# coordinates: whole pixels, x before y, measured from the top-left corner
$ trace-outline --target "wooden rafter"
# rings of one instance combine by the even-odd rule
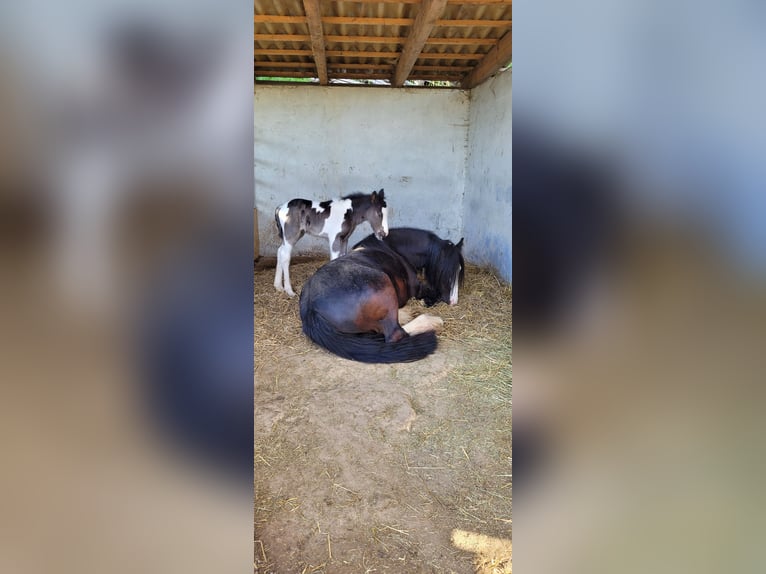
[[[257,48],[254,48],[254,57],[259,55],[264,56],[312,56],[313,52],[308,49],[271,49]],[[326,56],[332,55],[326,51]]]
[[[460,74],[451,75],[449,74],[431,74],[415,72],[410,77],[410,79],[417,80],[448,81],[452,82],[459,81]],[[367,73],[344,73],[332,75],[334,78],[341,79],[379,79],[390,80],[390,73],[371,74]]]
[[[423,0],[399,59],[392,82],[393,87],[401,87],[411,72],[414,64],[426,43],[434,27],[446,8],[447,0]]]
[[[306,17],[302,16],[289,16],[281,15],[259,14],[255,14],[253,19],[255,24],[264,23],[298,24],[303,24],[307,23]]]
[[[500,68],[508,63],[512,57],[512,31],[508,31],[469,74],[462,83],[463,88],[470,89],[486,80]]]
[[[259,70],[256,74],[257,77],[266,77],[270,76],[277,77],[300,78],[312,78],[316,77],[315,71],[307,71]],[[379,79],[390,80],[391,77],[390,72],[370,73],[347,72],[345,73],[330,74],[333,78],[342,79]],[[409,78],[420,80],[445,81],[449,81],[453,82],[459,80],[460,74],[436,73],[414,72]]]
[[[371,43],[394,44],[405,44],[406,38],[394,37],[364,36],[326,36],[327,42],[348,43]],[[434,44],[449,45],[494,45],[497,40],[492,38],[428,38],[424,43],[430,45]]]
[[[254,39],[256,42],[261,41],[290,42],[306,42],[311,40],[311,36],[304,34],[255,34]]]
[[[372,69],[386,69],[390,71],[393,67],[394,63],[363,63],[328,62],[327,66],[328,70],[335,69],[355,69],[359,70]],[[312,62],[283,62],[261,61],[253,63],[255,68],[272,69],[291,68],[300,68],[313,69],[314,66]],[[471,70],[471,66],[448,66],[426,65],[415,65],[412,70],[419,71],[437,71],[458,72],[463,73]]]
[[[512,5],[512,0],[448,0],[448,4],[462,4],[485,5]],[[387,3],[410,4],[418,4],[422,0],[329,0],[333,2],[341,2],[352,1],[360,3]]]
[[[410,79],[446,80],[467,90],[482,83],[512,59],[512,0],[305,0],[275,3],[256,0],[254,20],[254,70],[257,76],[311,77],[315,83],[327,84],[343,78],[387,79],[391,87],[402,87]],[[477,7],[482,5],[492,7],[485,10]],[[469,8],[458,10],[462,4]],[[369,9],[376,4],[384,5]]]
[[[326,57],[367,58],[398,58],[399,52],[385,51],[378,52],[372,51],[326,50]],[[467,54],[457,53],[420,52],[419,59],[456,60],[481,60],[486,55],[483,53],[471,53]],[[308,57],[312,56],[312,51],[308,49],[270,49],[254,48],[254,56],[304,56]]]
[[[367,58],[398,58],[399,52],[348,51],[328,51],[326,56],[332,57]],[[419,59],[459,60],[480,60],[484,57],[485,53],[463,54],[428,52],[421,52]]]
[[[273,70],[258,70],[255,75],[258,77],[266,76],[285,77],[312,78],[316,76],[315,71],[295,71]]]
[[[323,24],[353,25],[370,26],[374,25],[395,26],[411,26],[414,22],[414,18],[364,17],[344,17],[322,17]],[[485,27],[506,28],[512,25],[511,21],[507,20],[463,19],[437,20],[436,27]],[[306,19],[302,16],[267,15],[254,15],[254,23],[306,24]]]
[[[315,66],[313,62],[286,62],[264,61],[257,61],[253,63],[255,68],[266,68],[270,69],[281,68],[305,68],[314,69]]]
[[[404,44],[407,40],[402,37],[360,36],[349,36],[328,35],[323,38],[326,43],[393,44]],[[494,46],[498,40],[494,38],[437,38],[428,38],[425,42],[426,45],[484,45]],[[303,34],[255,34],[254,37],[255,42],[262,41],[291,42],[305,42],[310,40],[311,36]]]
[[[326,64],[325,45],[324,35],[322,25],[321,13],[319,0],[303,0],[304,7],[308,24],[312,49],[320,84],[324,85],[328,84],[328,77]]]

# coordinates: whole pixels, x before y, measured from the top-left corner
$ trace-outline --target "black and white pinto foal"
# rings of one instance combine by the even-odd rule
[[[364,221],[369,222],[377,239],[383,239],[388,233],[387,209],[383,188],[379,191],[368,194],[356,193],[336,199],[320,202],[303,199],[293,199],[276,208],[275,217],[280,237],[284,241],[278,250],[274,286],[279,291],[284,291],[291,297],[295,295],[290,282],[289,270],[292,248],[305,233],[315,236],[326,237],[329,241],[331,261],[348,252],[348,239],[358,225]]]

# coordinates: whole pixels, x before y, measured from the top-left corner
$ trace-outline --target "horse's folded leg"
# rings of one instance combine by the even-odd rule
[[[386,334],[384,332],[385,341],[388,343],[395,343],[408,336],[408,334],[403,328],[398,325],[396,325],[393,329]]]
[[[402,327],[408,334],[412,335],[429,331],[436,331],[443,326],[443,320],[439,317],[426,314],[422,314]]]

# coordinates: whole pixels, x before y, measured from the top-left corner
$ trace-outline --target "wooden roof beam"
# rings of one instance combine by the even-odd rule
[[[339,51],[328,50],[326,53],[328,57],[363,58],[398,58],[399,52],[387,51],[378,52],[370,51],[351,51],[337,50]],[[433,59],[456,60],[480,60],[484,57],[485,53],[468,53],[470,54],[457,53],[421,52],[418,59]],[[263,50],[258,53],[264,53]]]
[[[448,0],[448,4],[462,4],[485,5],[512,5],[512,0]],[[338,3],[349,1],[352,1],[362,3],[386,3],[409,4],[417,4],[422,0],[328,0]]]
[[[343,24],[365,26],[410,26],[414,23],[414,18],[372,17],[329,16],[321,18],[324,24],[339,25]],[[439,27],[482,27],[505,28],[512,26],[512,20],[466,19],[453,19],[445,20],[439,19],[435,25]],[[274,23],[298,25],[307,23],[304,16],[264,15],[254,15],[254,24],[265,23]]]
[[[329,58],[339,57],[361,59],[394,59],[398,58],[398,52],[388,51],[374,52],[376,51],[360,51],[326,50],[326,57]],[[456,53],[421,52],[418,59],[457,60],[480,60],[486,55],[483,53]],[[255,47],[254,50],[254,57],[261,56],[292,56],[311,57],[313,53],[310,49],[264,49]]]
[[[462,84],[462,88],[470,89],[480,84],[496,72],[510,61],[512,57],[512,31],[508,31],[465,79]]]
[[[423,0],[399,59],[392,82],[392,86],[401,87],[409,75],[417,59],[437,22],[444,12],[447,5],[447,0]]]
[[[360,36],[342,36],[328,35],[325,40],[329,43],[346,43],[361,44],[365,43],[382,44],[405,44],[407,39],[400,37]],[[427,38],[426,45],[485,45],[494,46],[498,40],[492,38]]]
[[[323,37],[326,43],[379,44],[405,44],[406,39],[402,37],[358,36],[346,36],[328,35]],[[494,46],[498,41],[494,38],[449,38],[433,37],[426,40],[426,45],[455,45],[460,46],[464,45],[477,46]],[[254,34],[254,42],[305,42],[311,39],[310,35],[300,34]]]
[[[313,51],[306,49],[264,49],[256,47],[254,50],[254,56],[305,56],[309,57],[313,55]]]
[[[329,83],[326,63],[325,44],[321,17],[320,4],[320,0],[303,0],[304,7],[308,23],[312,49],[320,84],[325,85]]]

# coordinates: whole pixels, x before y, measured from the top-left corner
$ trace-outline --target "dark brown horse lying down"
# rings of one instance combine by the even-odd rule
[[[445,268],[443,275],[453,279],[435,287],[418,280],[416,268],[405,255],[373,236],[362,241],[349,253],[324,265],[306,283],[300,296],[300,312],[304,333],[314,342],[341,357],[368,363],[389,363],[419,360],[434,352],[437,346],[435,329],[443,323],[440,318],[429,315],[422,315],[403,326],[399,324],[398,311],[411,297],[422,298],[431,304],[440,300],[457,301],[457,285],[462,278],[463,260],[461,253],[462,242],[457,246],[448,241],[440,245],[434,258],[423,264],[426,275],[440,276],[433,267],[439,265]],[[405,230],[409,233],[434,235],[422,230]]]
[[[464,271],[464,261],[462,255],[463,238],[456,244],[438,237],[435,233],[425,230],[414,228],[399,227],[390,229],[388,234],[383,239],[384,243],[406,259],[418,273],[422,272],[430,289],[423,296],[426,305],[431,306],[440,301],[454,305],[458,303],[458,288],[463,283]],[[376,236],[371,234],[353,247],[372,246],[376,244]]]

